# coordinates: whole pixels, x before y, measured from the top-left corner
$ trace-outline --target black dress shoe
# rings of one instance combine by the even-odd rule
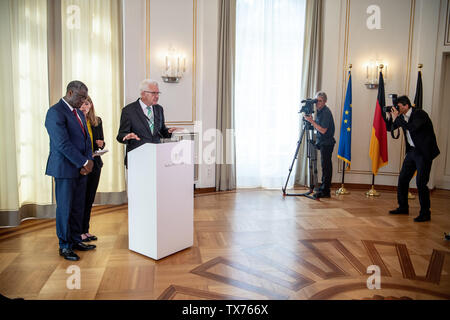
[[[84,242],[80,242],[73,245],[73,247],[74,250],[86,251],[91,250],[96,248],[96,246],[94,245],[89,245],[82,243]]]
[[[430,215],[425,215],[421,214],[415,218],[414,219],[415,222],[423,222],[430,221],[431,219]]]
[[[64,248],[63,249],[59,249],[59,254],[64,257],[64,259],[72,261],[76,261],[80,260],[80,257],[75,253],[74,253],[72,249]]]
[[[390,209],[389,214],[404,214],[408,215],[409,213],[409,209],[396,208],[398,209],[391,210]]]
[[[90,242],[91,241],[90,237],[87,237],[87,238],[80,240],[83,242]]]
[[[91,241],[95,241],[99,239],[94,235],[87,238]]]
[[[324,193],[320,191],[315,193],[314,193],[313,197],[317,199],[318,198],[331,198],[331,194],[329,193]]]

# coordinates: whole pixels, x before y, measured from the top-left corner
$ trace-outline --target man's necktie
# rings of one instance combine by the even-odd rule
[[[154,117],[153,115],[151,106],[147,106],[147,115],[149,120],[148,121],[151,132],[153,135],[154,125]]]
[[[84,135],[85,137],[86,135],[86,133],[81,121],[77,114],[76,110],[74,109],[73,108],[73,113],[77,120],[81,128]]]

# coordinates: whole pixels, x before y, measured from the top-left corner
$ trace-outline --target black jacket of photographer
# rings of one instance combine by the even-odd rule
[[[419,152],[425,159],[430,161],[437,157],[440,153],[437,143],[436,138],[431,120],[426,112],[421,109],[417,109],[411,106],[412,111],[408,122],[404,119],[403,115],[399,115],[393,123],[392,118],[387,120],[387,131],[391,131],[401,127],[403,130],[406,148],[406,153],[412,150],[412,146],[410,146],[407,140],[406,130],[408,130],[417,152]]]
[[[335,128],[333,116],[329,108],[325,105],[321,110],[317,110],[316,123],[321,127],[328,130],[323,134],[318,131],[317,130],[316,146],[320,148],[320,147],[325,145],[330,146],[335,144],[336,142],[334,138]]]

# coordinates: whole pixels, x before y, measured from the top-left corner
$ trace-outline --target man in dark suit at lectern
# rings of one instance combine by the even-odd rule
[[[50,140],[50,150],[46,170],[46,175],[53,176],[55,180],[56,212],[56,228],[59,241],[59,254],[68,260],[75,261],[79,260],[79,256],[72,249],[84,251],[94,249],[96,245],[87,245],[81,242],[82,222],[84,211],[87,175],[93,168],[92,148],[85,117],[79,109],[87,97],[88,89],[86,85],[79,81],[73,81],[68,84],[66,94],[58,103],[49,108],[45,121],[45,126],[48,132]]]
[[[126,144],[126,153],[146,143],[160,143],[160,138],[170,138],[172,133],[179,128],[166,128],[163,107],[157,103],[159,99],[160,94],[158,82],[147,79],[140,84],[140,98],[136,101],[126,106],[122,109],[119,131],[117,137],[117,141]],[[125,156],[125,164],[127,167],[127,156]]]
[[[390,211],[390,214],[409,214],[408,199],[408,193],[409,183],[417,170],[416,184],[418,189],[420,206],[420,214],[413,220],[416,222],[422,222],[429,221],[431,213],[430,208],[430,199],[429,190],[427,186],[430,174],[433,159],[437,157],[440,153],[437,143],[432,123],[427,113],[423,110],[411,107],[411,102],[407,96],[402,96],[397,99],[398,109],[393,107],[388,120],[387,130],[391,131],[397,128],[401,127],[404,134],[406,149],[406,154],[398,180],[397,198],[399,207]]]

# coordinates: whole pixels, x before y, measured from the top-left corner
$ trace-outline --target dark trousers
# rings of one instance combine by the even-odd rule
[[[415,171],[417,170],[416,182],[418,190],[420,206],[421,205],[420,214],[426,215],[430,215],[430,199],[429,190],[427,186],[431,170],[432,160],[427,160],[413,148],[406,154],[399,177],[397,195],[399,208],[404,209],[408,209],[408,194],[409,184],[414,175]]]
[[[87,177],[86,198],[83,217],[82,228],[82,234],[89,233],[89,226],[92,206],[94,202],[96,193],[98,187],[101,171],[101,167],[95,163],[93,170]]]
[[[322,173],[322,182],[320,187],[319,190],[320,191],[325,194],[329,194],[330,192],[331,183],[332,177],[332,155],[334,147],[334,143],[333,145],[321,145],[320,148],[321,159]]]
[[[55,192],[57,208],[56,209],[56,230],[59,241],[60,248],[72,248],[72,245],[81,241],[82,222],[84,212],[87,177],[80,174],[78,178],[64,179],[66,178],[55,178]]]

